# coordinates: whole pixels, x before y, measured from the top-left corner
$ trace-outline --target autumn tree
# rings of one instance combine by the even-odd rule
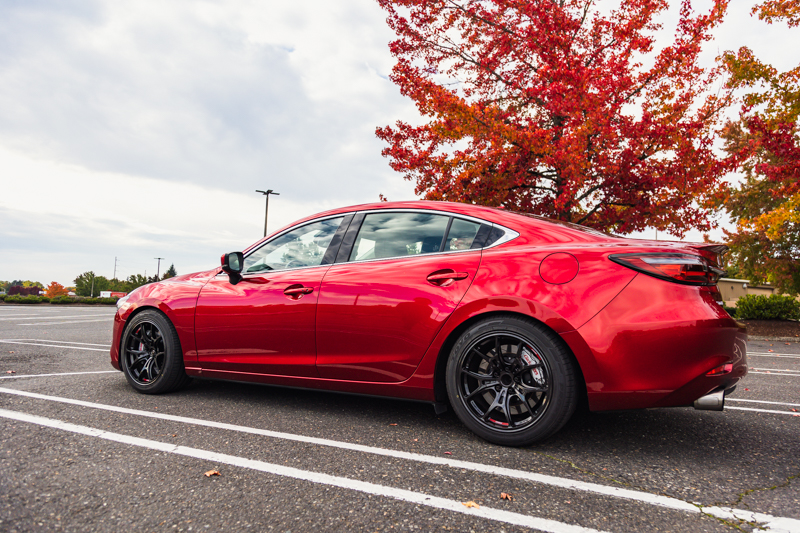
[[[54,298],[60,296],[68,296],[68,290],[62,285],[54,281],[48,285],[46,289],[45,294],[48,298]]]
[[[652,227],[680,236],[689,228],[710,229],[712,209],[705,198],[717,189],[729,165],[711,149],[720,128],[720,112],[728,103],[728,91],[710,90],[721,70],[703,70],[697,57],[726,10],[728,0],[714,0],[709,12],[695,13],[689,0],[683,0],[674,37],[664,48],[654,49],[658,20],[670,6],[667,0],[623,0],[617,9],[604,13],[589,0],[378,0],[398,37],[389,47],[397,62],[390,76],[403,94],[414,100],[423,120],[420,126],[402,122],[375,130],[378,137],[389,144],[382,152],[405,178],[416,181],[416,193],[432,200],[447,200],[498,206],[625,233]]]
[[[726,52],[721,59],[730,73],[729,88],[745,91],[739,121],[730,124],[725,133],[726,150],[740,161],[745,177],[744,182],[729,190],[724,199],[724,205],[736,224],[736,231],[727,233],[734,263],[742,275],[756,282],[771,281],[782,291],[794,294],[800,293],[800,133],[797,126],[800,113],[800,65],[784,73],[762,62],[746,46],[735,52]],[[791,27],[797,27],[800,22],[800,3],[796,0],[770,0],[754,7],[752,12],[769,23],[783,20]]]

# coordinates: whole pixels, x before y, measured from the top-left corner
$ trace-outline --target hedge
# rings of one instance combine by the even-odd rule
[[[742,319],[759,320],[800,320],[800,302],[791,296],[779,295],[774,294],[769,296],[761,295],[746,295],[738,299],[736,307],[736,318]]]

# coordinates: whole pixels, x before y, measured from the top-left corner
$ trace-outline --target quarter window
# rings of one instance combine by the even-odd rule
[[[481,224],[461,219],[454,218],[450,227],[445,244],[444,251],[454,251],[471,249],[475,243],[475,239],[481,226]],[[479,243],[476,247],[480,247]]]
[[[449,219],[447,216],[421,213],[372,213],[365,216],[349,259],[353,261],[435,253],[439,253]]]
[[[327,248],[344,217],[338,217],[308,224],[278,236],[245,258],[243,272],[248,273],[316,266],[321,264]]]

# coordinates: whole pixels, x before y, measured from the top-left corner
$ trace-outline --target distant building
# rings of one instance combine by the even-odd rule
[[[126,296],[127,294],[126,292],[110,291],[101,291],[99,297],[102,298],[114,298],[112,297],[120,298]]]
[[[726,278],[720,278],[717,285],[722,295],[722,298],[726,306],[734,307],[739,298],[747,294],[760,295],[764,295],[768,296],[776,293],[776,288],[769,284],[755,285],[751,285],[749,280]]]

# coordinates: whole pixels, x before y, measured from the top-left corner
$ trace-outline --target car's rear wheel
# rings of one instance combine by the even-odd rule
[[[578,394],[575,364],[568,349],[557,335],[540,323],[522,318],[503,316],[486,319],[475,324],[458,339],[451,352],[446,369],[447,391],[452,407],[462,422],[480,437],[497,444],[513,446],[525,446],[549,437],[563,427],[575,411],[578,401]]]
[[[178,337],[174,327],[167,317],[155,310],[146,310],[133,317],[126,326],[121,345],[120,366],[128,381],[137,391],[148,394],[155,394],[173,391],[185,386],[190,380],[185,371]]]

